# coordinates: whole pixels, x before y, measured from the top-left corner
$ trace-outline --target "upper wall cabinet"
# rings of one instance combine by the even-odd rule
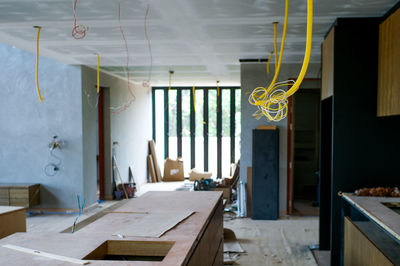
[[[400,115],[400,8],[390,16],[386,20],[380,24],[379,33],[379,53],[378,76],[378,105],[377,116],[385,116]]]
[[[333,95],[334,81],[334,28],[332,28],[325,39],[322,44],[322,80],[321,99],[325,99]]]

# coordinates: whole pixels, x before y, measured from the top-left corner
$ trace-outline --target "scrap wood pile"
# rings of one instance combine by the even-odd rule
[[[239,178],[240,168],[240,161],[239,161],[235,164],[234,168],[234,172],[232,176],[233,177],[224,178],[220,181],[217,181],[210,178],[201,178],[195,179],[194,184],[194,190],[196,191],[203,190],[212,190],[223,191],[223,196],[225,200],[226,198],[226,203],[231,203],[232,192],[233,188],[236,191]]]
[[[159,165],[156,153],[156,145],[153,139],[149,143],[149,149],[150,153],[147,158],[148,170],[150,174],[150,178],[149,182],[153,183],[160,182],[165,181],[163,182],[176,181],[184,181],[184,172],[183,159],[179,158],[175,160],[168,158],[165,159],[164,166],[164,171],[163,175],[161,174],[160,165]]]
[[[152,141],[149,141],[149,147],[150,153],[147,157],[148,172],[149,170],[151,180],[148,181],[151,181],[153,183],[157,182],[161,182],[162,180],[161,172],[160,167],[157,160],[155,144],[154,140],[150,140]]]
[[[126,199],[133,198],[136,190],[136,183],[134,182],[134,178],[133,176],[131,167],[129,167],[129,181],[128,183],[124,183],[119,169],[117,163],[116,157],[114,155],[112,158],[112,163],[113,171],[112,173],[115,186],[114,195],[115,199],[119,200],[125,197]]]

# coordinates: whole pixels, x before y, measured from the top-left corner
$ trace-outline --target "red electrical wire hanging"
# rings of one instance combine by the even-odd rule
[[[120,109],[117,111],[111,113],[115,114],[119,114],[123,112],[127,109],[128,109],[131,104],[135,101],[136,97],[131,89],[130,84],[129,62],[130,57],[129,55],[129,51],[127,42],[122,28],[120,16],[120,0],[118,0],[118,18],[120,31],[122,38],[124,42],[126,53],[126,66],[125,66],[127,74],[127,87],[130,94],[132,98],[126,103],[123,105],[119,107],[110,109]]]
[[[72,36],[76,39],[83,39],[86,35],[87,27],[84,25],[77,24],[76,8],[77,4],[77,0],[75,0],[74,3],[73,9],[74,17],[74,26],[72,30]]]
[[[151,43],[148,35],[147,28],[147,19],[150,7],[148,3],[147,5],[144,22],[144,30],[145,36],[147,40],[150,57],[150,65],[148,77],[147,83],[150,85],[152,72],[152,62],[153,64],[152,52]]]

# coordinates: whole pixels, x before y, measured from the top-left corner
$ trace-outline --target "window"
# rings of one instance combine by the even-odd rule
[[[185,176],[189,176],[190,169],[195,168],[201,171],[209,171],[213,173],[213,177],[225,177],[230,176],[230,164],[236,162],[240,157],[240,88],[232,88],[224,87],[218,92],[216,87],[196,88],[194,95],[191,87],[174,87],[170,89],[163,87],[153,87],[153,138],[157,144],[158,154],[163,154],[165,158],[173,158],[182,157],[184,164]]]

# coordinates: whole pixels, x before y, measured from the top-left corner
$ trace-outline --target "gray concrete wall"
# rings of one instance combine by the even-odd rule
[[[83,132],[82,136],[83,140],[82,142],[83,160],[83,177],[84,192],[86,200],[90,202],[96,202],[97,198],[97,162],[96,157],[98,153],[98,136],[97,105],[97,92],[95,86],[97,83],[95,78],[94,82],[90,79],[90,75],[87,75],[86,67],[82,65],[82,92],[81,96],[82,106],[82,126]]]
[[[104,124],[110,124],[110,140],[105,142],[105,152],[112,151],[112,143],[116,141],[120,144],[115,149],[115,153],[119,169],[124,182],[128,182],[128,170],[131,166],[137,185],[145,183],[147,179],[147,168],[146,157],[148,153],[148,142],[152,137],[151,94],[151,89],[131,82],[131,87],[136,97],[136,99],[127,110],[119,114],[114,114],[110,111],[110,107],[117,107],[122,105],[131,99],[127,87],[127,81],[105,73],[101,73],[100,78],[100,82],[101,86],[108,87],[110,91],[106,93],[104,104],[105,113],[109,113],[110,121]],[[89,96],[90,101],[95,105],[95,98],[96,70],[86,67],[82,67],[83,87],[83,91],[87,91],[91,96]],[[111,168],[106,166],[105,183],[105,192],[106,196],[112,195],[112,183]],[[88,116],[84,115],[85,120],[90,119],[88,123],[92,124],[94,116],[87,112]],[[91,144],[88,143],[90,152],[96,151]],[[88,129],[90,136],[94,133],[95,129]],[[84,159],[88,156],[93,156],[88,153],[84,155]],[[84,140],[86,130],[84,126]],[[105,163],[111,163],[105,159]],[[105,119],[108,120],[108,114]]]
[[[41,104],[38,99],[35,86],[35,55],[25,51],[2,44],[0,44],[0,176],[0,182],[41,183],[41,208],[77,208],[76,199],[76,194],[83,194],[82,139],[82,110],[81,87],[81,67],[67,65],[42,57],[39,64],[39,83],[44,100]],[[52,135],[57,135],[66,142],[62,150],[55,150],[55,154],[62,160],[61,169],[55,176],[46,176],[44,169],[47,164],[56,160],[50,156],[48,144],[52,141]],[[88,205],[92,201],[87,201]]]
[[[277,125],[279,129],[279,142],[279,208],[281,213],[286,212],[286,204],[287,158],[287,121],[286,119],[279,122],[269,122],[264,118],[257,120],[252,117],[252,115],[257,109],[256,107],[249,104],[248,99],[249,95],[256,87],[268,85],[273,77],[274,65],[271,65],[271,75],[266,74],[266,63],[241,63],[241,87],[242,91],[241,96],[241,163],[240,175],[243,181],[247,182],[247,167],[251,167],[252,163],[252,130],[261,125]],[[277,81],[283,81],[288,79],[297,77],[301,68],[301,64],[283,64]],[[319,73],[320,68],[320,64],[310,64],[305,78],[317,78]]]

